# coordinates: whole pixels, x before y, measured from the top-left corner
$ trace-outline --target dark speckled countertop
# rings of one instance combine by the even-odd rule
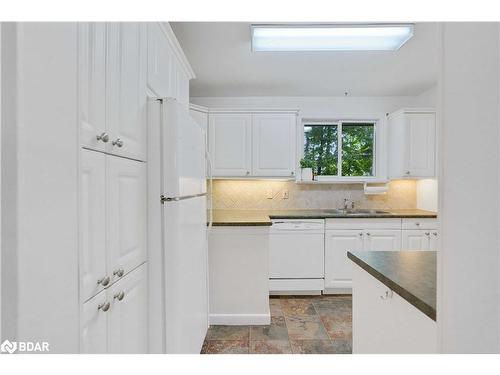
[[[356,264],[432,319],[436,320],[436,251],[364,251],[362,252],[348,252],[347,256]]]
[[[334,213],[330,210],[313,209],[301,210],[243,210],[227,209],[225,210],[217,209],[213,211],[213,226],[271,226],[271,219],[315,219],[338,218],[436,218],[437,214],[434,212],[415,209],[385,210],[388,213],[369,213],[361,215],[352,216],[343,214]]]

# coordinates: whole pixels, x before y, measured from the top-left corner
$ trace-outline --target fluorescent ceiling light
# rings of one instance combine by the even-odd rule
[[[397,50],[413,36],[413,24],[393,24],[377,25],[359,24],[345,25],[251,25],[252,51],[392,51]]]

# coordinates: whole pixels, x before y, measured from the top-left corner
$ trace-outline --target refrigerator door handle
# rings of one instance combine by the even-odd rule
[[[162,195],[160,196],[160,200],[162,204],[166,202],[179,201],[183,200],[188,199],[205,196],[208,194],[206,193],[201,193],[197,194],[189,195],[174,197],[168,197],[164,195]]]

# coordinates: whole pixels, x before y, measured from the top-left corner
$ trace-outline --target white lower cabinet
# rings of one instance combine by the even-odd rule
[[[387,287],[358,266],[351,262],[353,269],[353,353],[360,354],[410,354],[437,353],[437,333],[436,322]]]
[[[429,250],[436,251],[438,243],[438,223],[436,219],[402,219],[402,250]]]
[[[108,325],[108,331],[109,337],[108,341],[110,353],[118,353],[139,354],[147,352],[147,288],[146,265],[144,264],[111,286],[108,291],[108,298],[111,304]]]
[[[81,353],[121,353],[140,354],[147,353],[147,265],[143,264],[82,305]]]
[[[325,246],[325,291],[336,293],[350,293],[352,285],[352,263],[347,257],[347,252],[364,251],[397,251],[401,250],[401,219],[389,219],[326,219]]]

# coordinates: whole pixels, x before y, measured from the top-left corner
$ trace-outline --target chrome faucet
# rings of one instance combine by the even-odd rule
[[[349,209],[349,205],[350,205],[350,209],[354,209],[354,201],[348,198],[344,198],[344,210],[348,210]]]

